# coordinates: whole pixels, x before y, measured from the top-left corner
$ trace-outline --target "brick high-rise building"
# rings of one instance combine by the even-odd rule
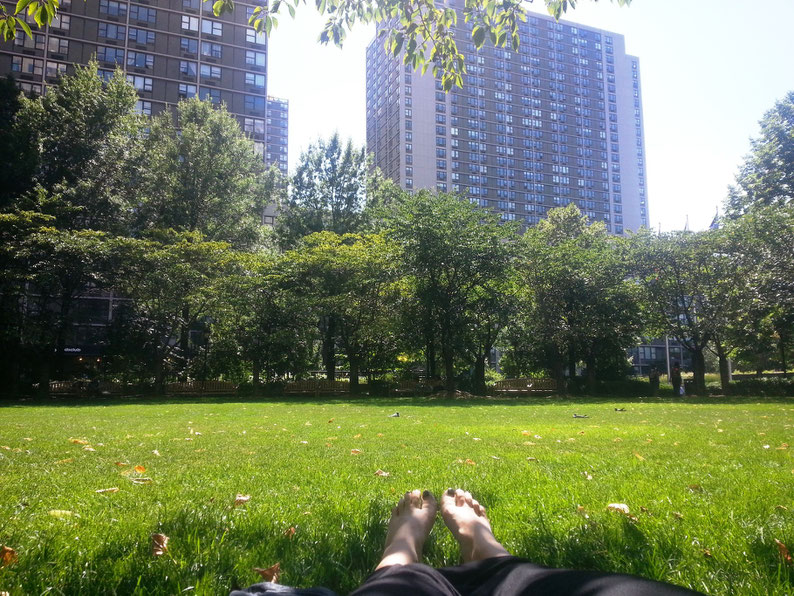
[[[236,1],[234,12],[216,17],[212,14],[212,3],[199,0],[61,0],[59,12],[50,26],[40,30],[32,23],[33,39],[29,38],[19,29],[15,41],[0,43],[0,75],[13,74],[22,90],[40,95],[48,85],[57,83],[58,76],[69,72],[77,64],[86,64],[94,55],[99,63],[101,76],[110,77],[117,66],[123,69],[139,94],[138,111],[147,114],[155,114],[185,98],[196,96],[218,103],[223,102],[256,144],[257,151],[266,157],[268,140],[272,136],[267,125],[269,102],[267,93],[268,45],[265,34],[258,34],[246,23],[254,5]],[[285,109],[276,135],[286,137],[286,113]],[[8,11],[12,13],[16,2],[2,1]],[[276,157],[273,161],[286,171],[287,162]]]
[[[476,203],[501,213],[504,219],[537,223],[550,208],[574,203],[592,219],[602,220],[615,235],[647,225],[648,213],[639,59],[626,54],[624,36],[530,13],[527,22],[520,24],[521,44],[518,51],[486,45],[477,52],[471,41],[471,28],[459,13],[458,47],[466,56],[467,72],[463,88],[445,93],[430,70],[423,76],[384,51],[382,40],[374,39],[367,51],[367,147],[384,173],[408,190],[429,188],[465,194]],[[451,5],[459,8],[461,0],[452,0]]]

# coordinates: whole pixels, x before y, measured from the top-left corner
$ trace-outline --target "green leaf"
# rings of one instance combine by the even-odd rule
[[[224,5],[224,0],[217,0],[213,5],[213,12],[215,16],[219,16]]]
[[[22,11],[29,5],[32,0],[18,0],[18,1],[15,8],[14,14],[18,14]]]
[[[472,39],[477,49],[481,48],[484,42],[486,33],[483,27],[478,26],[473,29],[472,34]]]
[[[35,12],[34,15],[34,19],[40,29],[43,25],[42,14],[43,10],[43,6],[39,6]]]
[[[272,17],[268,16],[264,18],[264,29],[265,33],[269,36],[272,29],[273,24],[272,21]]]
[[[29,38],[32,38],[32,33],[30,28],[28,24],[22,19],[17,19],[17,22],[19,25],[25,32]]]
[[[296,12],[295,9],[295,8],[293,5],[289,4],[287,4],[288,10],[290,14],[290,15],[294,20]]]
[[[325,14],[326,10],[326,0],[318,0],[317,5],[318,10],[321,14]]]
[[[391,50],[392,54],[396,56],[401,50],[403,45],[404,39],[404,35],[398,31],[395,35],[392,41]]]

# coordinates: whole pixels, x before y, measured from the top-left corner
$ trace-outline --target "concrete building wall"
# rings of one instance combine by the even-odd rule
[[[639,60],[625,54],[625,40],[619,35],[533,14],[520,26],[522,42],[518,51],[487,46],[475,51],[469,25],[459,18],[458,47],[466,56],[467,70],[464,88],[444,93],[430,70],[424,75],[406,71],[400,59],[386,55],[381,40],[374,40],[367,51],[367,96],[368,148],[383,171],[406,189],[430,188],[460,193],[482,206],[501,213],[503,219],[535,224],[552,208],[574,203],[593,220],[602,221],[617,235],[648,223],[639,69]],[[398,117],[384,125],[390,114],[383,105],[398,104]],[[389,130],[388,144],[374,131]],[[395,149],[399,154],[400,167],[396,167]],[[393,73],[384,85],[385,72]]]

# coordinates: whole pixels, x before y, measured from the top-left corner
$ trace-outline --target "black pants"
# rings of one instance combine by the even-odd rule
[[[547,568],[513,556],[505,556],[472,562],[458,566],[436,569],[423,564],[396,565],[376,570],[351,596],[515,596],[521,595],[576,596],[670,596],[699,594],[687,589],[630,575]],[[334,593],[324,588],[295,589],[269,584],[258,584],[245,591],[234,591],[231,596],[244,596],[252,594],[288,594],[308,596],[328,596]]]

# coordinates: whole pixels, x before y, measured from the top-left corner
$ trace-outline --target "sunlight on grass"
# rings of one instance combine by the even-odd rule
[[[546,564],[633,573],[717,594],[790,594],[794,574],[781,558],[775,540],[794,545],[794,460],[786,442],[792,439],[794,404],[789,402],[709,404],[524,400],[450,401],[406,399],[218,403],[214,401],[149,405],[116,403],[83,404],[70,407],[25,405],[0,408],[0,544],[15,549],[18,560],[0,568],[0,589],[25,595],[45,592],[173,594],[185,590],[221,594],[259,580],[252,568],[282,563],[282,584],[324,586],[348,592],[367,576],[379,558],[391,506],[403,491],[425,487],[437,493],[450,486],[467,488],[487,506],[497,536],[512,553]],[[426,547],[426,561],[436,566],[458,563],[457,548],[439,520]],[[151,536],[157,532],[170,537],[164,554],[153,556]],[[627,504],[629,515],[606,510],[609,503]]]

